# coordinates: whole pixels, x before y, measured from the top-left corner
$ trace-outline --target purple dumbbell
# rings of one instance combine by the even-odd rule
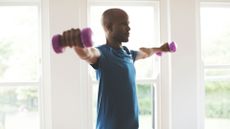
[[[172,41],[172,42],[168,44],[169,48],[169,52],[176,52],[177,46],[176,48],[176,43]],[[161,56],[162,54],[162,52],[157,52],[156,55]]]
[[[85,28],[81,30],[81,35],[80,33],[81,40],[83,44],[84,47],[91,47],[93,46],[92,37],[92,30],[89,28]],[[62,46],[61,43],[61,39],[62,35],[58,34],[56,36],[55,34],[52,38],[52,43],[53,49],[57,54],[62,53],[65,46]]]

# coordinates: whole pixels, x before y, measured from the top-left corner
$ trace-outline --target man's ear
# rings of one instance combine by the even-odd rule
[[[113,29],[112,28],[112,23],[108,23],[106,26],[107,29],[110,33]]]

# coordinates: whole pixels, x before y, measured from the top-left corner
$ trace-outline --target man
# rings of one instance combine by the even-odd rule
[[[78,56],[82,59],[88,62],[96,71],[99,77],[99,88],[97,108],[97,122],[96,129],[138,129],[139,125],[138,120],[138,105],[136,93],[136,85],[135,76],[136,74],[134,64],[135,61],[149,57],[155,53],[164,51],[165,52],[170,51],[167,42],[158,48],[142,48],[138,51],[129,50],[127,47],[122,46],[122,43],[128,42],[130,28],[129,25],[129,20],[128,16],[126,12],[120,9],[116,8],[112,8],[105,11],[102,16],[102,24],[105,32],[106,40],[106,44],[96,47],[84,48],[81,42],[79,29],[73,29],[63,32],[64,41],[65,41],[63,46],[73,47]]]

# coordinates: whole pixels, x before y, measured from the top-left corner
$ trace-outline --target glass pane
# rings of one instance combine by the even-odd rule
[[[201,10],[201,39],[203,47],[203,53],[204,61],[206,65],[213,64],[230,64],[230,14],[230,8],[224,7],[202,7]]]
[[[206,95],[205,99],[206,109],[205,129],[229,129],[230,127],[230,69],[226,66],[230,64],[230,57],[230,43],[229,45],[230,39],[230,8],[225,6],[226,7],[201,7],[201,28],[202,52],[205,66],[215,66],[213,67],[205,67],[205,86],[206,92],[205,90]]]
[[[137,50],[141,47],[154,47],[159,46],[159,33],[158,28],[159,26],[157,21],[158,17],[156,12],[156,8],[153,6],[121,6],[117,7],[123,9],[129,14],[130,29],[131,27],[129,41],[128,43],[123,43],[123,45],[128,46],[128,48],[133,50]],[[91,22],[89,24],[93,31],[93,41],[95,42],[94,46],[99,46],[97,45],[105,44],[105,35],[103,29],[101,25],[101,16],[104,11],[109,8],[114,8],[114,6],[92,6],[90,9],[90,15],[89,17]],[[159,72],[158,64],[159,60],[159,57],[153,57],[155,56],[152,57],[141,61],[137,61],[135,64],[137,72],[137,79],[144,78],[155,78]],[[92,76],[94,73],[93,71]]]
[[[95,129],[96,125],[97,111],[97,104],[98,92],[98,88],[99,86],[98,85],[100,84],[96,83],[92,85],[93,89],[93,96],[92,94],[93,99],[92,97],[93,103],[93,126]]]
[[[153,99],[152,90],[153,86],[149,84],[138,84],[137,86],[138,98],[140,114],[139,122],[140,126],[139,124],[139,129],[152,129],[152,121],[153,121],[152,119],[153,115],[152,117],[153,111],[152,105],[153,100],[151,99]]]
[[[38,104],[38,90],[35,86],[31,86],[23,87],[17,86],[19,87],[0,87],[0,129],[39,129],[39,123]]]
[[[229,80],[221,81],[206,81],[205,85],[206,87],[206,120],[205,129],[229,129],[230,127],[230,82]]]
[[[0,63],[0,82],[21,81],[34,81],[38,79],[38,66],[39,62],[38,51],[39,47],[38,44],[39,40],[38,19],[38,8],[34,6],[0,6],[0,18],[1,16],[0,25]]]

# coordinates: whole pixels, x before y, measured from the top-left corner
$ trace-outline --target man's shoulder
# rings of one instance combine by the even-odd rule
[[[105,48],[106,46],[106,44],[104,44],[96,46],[96,48]]]
[[[102,45],[100,45],[95,48],[100,49],[98,50],[102,53],[106,53],[110,52],[110,48],[111,49],[108,45],[104,44]]]

